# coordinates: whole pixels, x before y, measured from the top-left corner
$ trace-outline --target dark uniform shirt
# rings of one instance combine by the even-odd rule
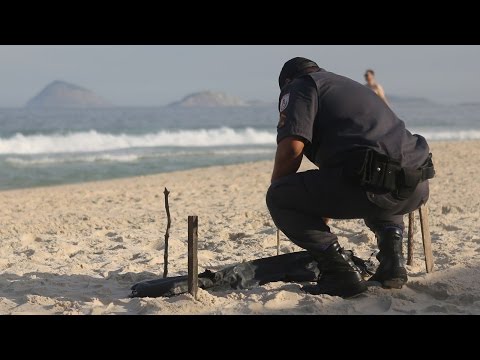
[[[302,138],[305,143],[305,156],[318,166],[332,167],[341,166],[344,159],[348,157],[348,153],[360,148],[371,148],[401,162],[403,167],[412,168],[419,168],[426,160],[429,154],[429,148],[425,139],[419,135],[412,135],[405,127],[404,122],[397,117],[384,101],[370,89],[348,78],[323,70],[296,78],[282,90],[279,103],[280,117],[278,127],[277,143],[287,137],[294,136]]]

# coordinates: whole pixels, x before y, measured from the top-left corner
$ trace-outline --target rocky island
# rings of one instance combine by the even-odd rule
[[[226,107],[245,106],[249,105],[247,102],[237,97],[233,96],[221,92],[205,91],[201,91],[203,92],[198,92],[188,95],[181,100],[173,103],[169,104],[169,106],[174,107]]]
[[[88,89],[63,81],[58,81],[58,80],[49,84],[26,104],[26,108],[95,108],[112,106],[109,102]]]

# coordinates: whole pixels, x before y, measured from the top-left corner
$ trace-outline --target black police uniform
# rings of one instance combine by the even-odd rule
[[[288,137],[294,136],[304,140],[306,157],[317,165],[319,169],[290,175],[272,182],[267,194],[267,204],[275,224],[296,244],[308,250],[323,251],[337,240],[322,218],[345,219],[363,219],[368,227],[375,232],[390,227],[404,228],[403,215],[415,210],[428,200],[429,192],[428,181],[421,182],[406,200],[399,200],[390,193],[373,193],[344,177],[343,165],[353,151],[360,149],[372,149],[379,153],[400,161],[402,167],[416,169],[421,167],[429,158],[429,146],[421,135],[413,135],[405,128],[405,124],[393,112],[372,90],[348,78],[320,69],[320,71],[298,77],[282,89],[279,104],[280,116],[278,127],[277,143]]]

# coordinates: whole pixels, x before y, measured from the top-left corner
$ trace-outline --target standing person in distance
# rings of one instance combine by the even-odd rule
[[[364,75],[366,81],[365,86],[366,86],[372,90],[388,105],[388,102],[383,88],[377,81],[375,76],[375,72],[371,69],[367,69]]]

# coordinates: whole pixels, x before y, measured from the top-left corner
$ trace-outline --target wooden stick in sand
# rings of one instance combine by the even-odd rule
[[[407,250],[408,248],[407,255],[407,265],[413,265],[413,261],[414,241],[414,235],[415,219],[414,212],[410,212],[408,216],[409,221],[408,222],[408,233]]]
[[[427,205],[422,205],[419,210],[420,216],[421,230],[425,257],[426,271],[428,273],[432,273],[434,265],[433,256],[431,245],[431,236],[429,228],[429,220],[428,215],[429,213]]]
[[[276,231],[277,237],[277,256],[279,255],[280,251],[280,231],[277,227],[277,233]]]
[[[193,296],[195,300],[197,299],[198,285],[198,216],[188,216],[188,289],[189,293]]]
[[[168,274],[168,258],[169,234],[171,223],[171,219],[169,205],[168,196],[170,192],[169,192],[167,188],[166,187],[164,191],[165,199],[165,206],[167,217],[167,226],[165,235],[164,256],[164,267],[163,278],[166,278]]]

